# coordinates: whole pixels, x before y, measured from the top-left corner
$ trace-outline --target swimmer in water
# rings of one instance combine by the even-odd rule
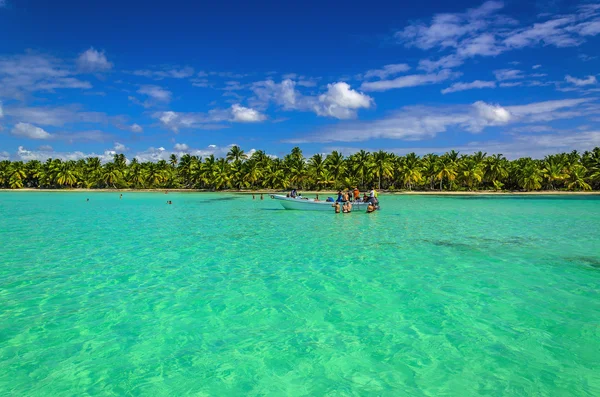
[[[336,202],[336,203],[332,205],[335,209],[335,213],[338,214],[340,213],[340,206],[339,202]]]

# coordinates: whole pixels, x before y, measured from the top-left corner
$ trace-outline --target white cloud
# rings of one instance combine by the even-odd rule
[[[0,56],[0,96],[22,100],[28,93],[39,91],[53,91],[59,89],[88,89],[93,87],[88,81],[79,80],[72,76],[76,73],[61,60],[47,55],[39,54],[29,52],[23,55],[7,56]]]
[[[238,104],[234,104],[230,109],[213,109],[206,113],[196,112],[188,112],[188,113],[169,111],[155,112],[152,117],[159,120],[163,126],[177,133],[181,129],[194,129],[215,130],[229,127],[224,122],[240,122],[244,123],[264,121],[267,117],[255,109],[244,107]]]
[[[412,22],[402,30],[396,33],[395,37],[407,47],[414,47],[424,50],[436,50],[443,53],[439,60],[424,59],[420,63],[419,68],[428,72],[443,68],[459,67],[466,59],[478,56],[495,56],[511,50],[542,45],[560,47],[580,46],[589,37],[600,34],[600,8],[595,5],[580,6],[575,13],[552,16],[545,14],[538,17],[547,19],[528,26],[517,27],[520,22],[498,13],[505,5],[500,1],[486,1],[479,8],[469,9],[462,13],[445,13],[435,14],[429,22],[417,21]]]
[[[14,126],[11,132],[11,134],[16,136],[23,137],[31,139],[41,139],[43,140],[53,138],[51,134],[42,129],[31,124],[20,122]]]
[[[184,152],[189,150],[189,146],[187,144],[181,143],[176,143],[174,146],[174,150],[178,151],[182,151]]]
[[[475,141],[462,145],[444,146],[388,148],[342,147],[338,146],[326,148],[327,153],[335,150],[346,155],[355,153],[362,149],[371,152],[381,149],[401,155],[414,152],[419,155],[424,155],[429,153],[442,154],[454,150],[464,154],[470,154],[480,151],[490,154],[502,154],[509,159],[515,159],[525,157],[541,159],[550,154],[563,153],[575,150],[582,152],[600,145],[600,131],[585,131],[576,133],[564,132],[540,135],[524,135],[514,134],[509,141]]]
[[[325,128],[317,133],[301,138],[288,140],[289,143],[329,142],[351,142],[366,141],[372,139],[386,139],[421,140],[433,137],[450,129],[464,130],[473,133],[477,133],[488,127],[522,123],[534,123],[562,118],[571,118],[580,116],[583,112],[577,107],[593,99],[572,99],[531,103],[526,105],[512,106],[503,106],[479,101],[469,105],[458,105],[434,107],[422,106],[407,106],[382,119],[366,122],[345,123]]]
[[[476,80],[469,83],[463,83],[461,82],[452,84],[451,86],[447,88],[442,90],[441,93],[444,94],[461,91],[473,89],[490,88],[496,88],[496,83],[492,81],[486,81]]]
[[[267,117],[256,110],[249,108],[238,105],[240,104],[235,104],[231,106],[232,117],[232,121],[237,122],[257,122],[264,121]]]
[[[498,1],[488,1],[478,8],[468,10],[464,13],[446,14],[436,14],[429,25],[419,22],[411,24],[401,31],[396,33],[395,37],[405,43],[406,47],[415,47],[426,50],[438,47],[457,47],[461,39],[471,34],[484,29],[490,24],[489,17],[503,7],[503,3]]]
[[[87,50],[79,55],[77,59],[77,66],[80,71],[87,72],[101,72],[106,71],[111,69],[113,65],[108,61],[104,52],[99,52],[92,47]]]
[[[2,103],[0,100],[0,118],[4,118],[2,117],[4,116]]]
[[[143,132],[143,128],[139,125],[136,123],[135,123],[130,126],[130,130],[135,133],[141,133]]]
[[[338,82],[333,84],[328,84],[328,88],[327,92],[319,96],[314,106],[315,111],[318,115],[334,117],[340,119],[347,119],[356,117],[356,110],[362,108],[370,108],[373,102],[372,98],[366,95],[351,89],[347,83],[343,82]]]
[[[451,69],[460,66],[464,63],[463,59],[454,54],[451,54],[434,61],[428,59],[420,60],[418,69],[423,70],[427,72],[433,72],[440,69]]]
[[[594,85],[598,82],[595,76],[591,75],[584,79],[579,79],[568,75],[565,77],[565,81],[574,85],[579,86]]]
[[[506,109],[517,119],[524,122],[545,122],[558,119],[564,119],[578,117],[584,115],[585,111],[578,106],[595,100],[595,98],[581,98],[579,99],[571,99],[547,101],[528,104],[529,105],[509,106]]]
[[[162,70],[150,70],[146,69],[142,70],[136,70],[130,73],[137,76],[141,76],[145,77],[152,78],[159,80],[166,78],[170,78],[181,79],[190,77],[194,75],[194,69],[191,67],[185,67],[180,69],[174,68],[166,68]]]
[[[124,144],[117,142],[115,142],[114,145],[114,151],[122,153],[123,152],[127,151],[128,149]]]
[[[30,123],[47,126],[61,126],[72,123],[104,123],[108,122],[110,118],[104,113],[98,112],[91,112],[81,111],[79,106],[74,105],[68,106],[40,106],[36,107],[12,106],[5,109],[6,115]]]
[[[522,79],[526,76],[523,75],[521,70],[511,69],[499,69],[501,70],[496,70],[493,72],[495,76],[498,81],[504,81],[509,80]]]
[[[573,24],[577,19],[573,16],[567,16],[551,20],[541,23],[535,23],[533,26],[514,32],[504,40],[504,44],[509,47],[516,48],[530,47],[538,44],[543,41],[543,45],[553,45],[557,47],[565,47],[576,46],[582,43],[582,39],[571,34],[565,28]]]
[[[55,159],[60,159],[64,161],[84,159],[90,157],[98,157],[102,163],[105,163],[113,160],[113,158],[116,153],[114,150],[110,149],[101,154],[91,153],[85,153],[80,151],[68,152],[58,152],[42,147],[37,150],[29,150],[20,145],[13,159],[23,161],[37,160],[43,162],[50,158]]]
[[[510,112],[505,108],[499,105],[488,104],[481,101],[477,101],[473,105],[476,110],[478,115],[485,123],[477,123],[478,125],[475,130],[481,129],[483,126],[480,124],[491,125],[498,125],[505,124],[511,121],[512,116]]]
[[[483,33],[481,35],[463,40],[458,48],[456,52],[459,57],[464,58],[468,58],[478,56],[495,56],[503,52],[503,50],[499,45],[494,35],[493,34]]]
[[[158,102],[162,102],[167,103],[171,101],[172,92],[166,90],[161,87],[154,85],[142,85],[137,92],[143,95],[145,95],[154,100]]]
[[[517,81],[519,82],[508,82],[500,83],[499,86],[503,88],[508,88],[512,87],[521,86],[523,85],[523,82],[521,81]]]
[[[384,91],[392,89],[403,88],[439,83],[454,77],[458,75],[448,70],[443,70],[437,73],[425,74],[416,74],[403,76],[390,80],[384,80],[362,83],[361,88],[366,91]]]
[[[404,63],[400,64],[391,64],[385,65],[382,69],[378,69],[368,70],[364,75],[364,79],[370,79],[375,77],[380,79],[384,79],[392,75],[404,72],[410,70],[410,66]]]
[[[533,69],[535,70],[540,68],[543,66],[539,64],[536,65],[533,65],[532,68]]]
[[[280,84],[276,83],[272,80],[268,80],[254,83],[252,86],[253,91],[257,97],[256,100],[266,106],[269,102],[273,102],[287,110],[306,108],[306,105],[300,93],[295,90],[296,83],[289,79],[285,79]]]
[[[288,79],[279,83],[269,80],[253,83],[252,89],[256,96],[248,102],[258,108],[266,108],[272,102],[286,110],[312,111],[320,116],[333,117],[341,119],[354,118],[358,109],[364,108],[368,108],[374,103],[372,98],[351,88],[347,83],[343,82],[328,84],[326,93],[316,96],[310,96],[301,94],[296,88],[296,83]]]

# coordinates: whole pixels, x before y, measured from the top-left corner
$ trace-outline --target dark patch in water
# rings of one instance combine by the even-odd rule
[[[569,262],[573,262],[587,265],[594,268],[600,269],[600,258],[588,256],[577,256],[573,257],[566,257],[565,260]]]
[[[504,245],[524,245],[529,243],[530,239],[514,236],[516,237],[510,237],[503,239],[496,239],[487,237],[483,237],[473,238],[476,240],[497,244]]]
[[[218,198],[214,198],[210,199],[202,200],[204,202],[212,202],[229,201],[236,200],[240,198],[241,197],[222,197]]]
[[[438,246],[456,248],[463,249],[467,249],[471,250],[474,249],[474,246],[467,244],[449,241],[441,240],[436,240],[425,239],[421,240],[423,241],[430,244]]]

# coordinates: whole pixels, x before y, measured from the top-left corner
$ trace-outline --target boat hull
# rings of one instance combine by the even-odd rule
[[[331,206],[335,203],[323,201],[315,201],[312,199],[295,199],[280,195],[273,195],[272,198],[278,200],[282,207],[288,210],[318,211],[329,211],[333,212],[334,210]],[[352,205],[352,210],[367,210],[368,203],[364,203],[354,202]]]

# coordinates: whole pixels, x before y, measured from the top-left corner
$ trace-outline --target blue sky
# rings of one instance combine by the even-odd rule
[[[259,149],[280,157],[297,145],[308,155],[339,150],[348,155],[360,149],[423,153],[448,151],[502,153],[511,158],[522,156],[540,157],[558,151],[587,150],[600,145],[600,2],[526,1],[315,2],[220,2],[72,1],[0,0],[0,159],[24,160],[53,158],[74,159],[96,155],[107,161],[117,151],[144,161],[166,158],[171,154],[224,155],[233,143],[249,152]]]

